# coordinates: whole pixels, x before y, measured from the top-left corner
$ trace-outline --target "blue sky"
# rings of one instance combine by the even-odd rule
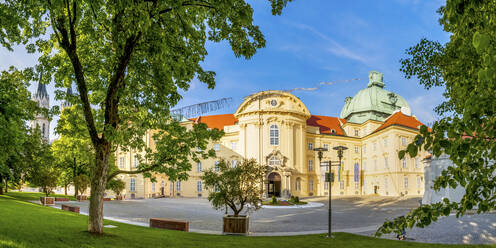
[[[260,50],[249,60],[235,57],[227,43],[208,44],[209,54],[204,63],[204,68],[217,72],[217,86],[212,90],[197,81],[193,81],[190,89],[184,93],[178,107],[225,97],[233,97],[232,106],[210,114],[233,113],[244,97],[261,90],[280,90],[304,87],[313,87],[319,83],[357,78],[362,80],[338,83],[328,86],[323,86],[315,91],[296,91],[292,93],[302,100],[312,114],[338,116],[343,106],[345,97],[354,95],[368,83],[368,71],[375,70],[384,73],[385,88],[402,96],[409,102],[413,112],[423,123],[429,123],[437,119],[432,109],[442,101],[442,89],[435,88],[428,91],[418,84],[416,79],[406,80],[401,72],[399,60],[405,56],[405,49],[415,44],[424,37],[444,43],[449,40],[449,34],[444,32],[438,22],[439,15],[435,12],[444,2],[437,0],[365,0],[343,1],[315,0],[296,0],[288,5],[281,16],[272,16],[269,1],[251,0],[254,11],[254,23],[259,25],[267,40],[266,47]],[[0,70],[5,70],[11,65],[22,68],[36,64],[36,56],[28,54],[21,48],[12,53],[0,47]],[[51,99],[51,105],[61,103],[54,100],[54,88],[52,83],[48,88]],[[51,124],[51,139],[56,123],[55,119]],[[36,83],[29,88],[34,92]]]

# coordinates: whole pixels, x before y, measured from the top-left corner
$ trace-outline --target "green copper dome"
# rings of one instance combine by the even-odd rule
[[[394,93],[383,89],[385,85],[383,81],[383,74],[376,71],[371,71],[369,74],[369,82],[366,88],[359,91],[353,98],[349,97],[345,97],[345,104],[341,112],[340,117],[345,119],[349,122],[356,123],[362,123],[368,120],[372,120],[383,121],[392,114],[395,110],[399,110],[403,107],[410,108],[408,104],[404,98]]]

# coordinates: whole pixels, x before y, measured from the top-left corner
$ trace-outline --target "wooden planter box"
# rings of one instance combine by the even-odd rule
[[[55,200],[56,201],[69,201],[69,198],[60,198],[56,197]]]
[[[230,234],[247,235],[249,230],[249,216],[239,216],[235,217],[232,215],[227,215],[223,217],[223,233],[226,234]]]
[[[188,232],[189,230],[189,222],[187,221],[175,220],[171,219],[159,218],[150,218],[150,227],[165,229],[183,231]]]
[[[85,195],[77,195],[77,201],[83,201],[87,200],[87,196]]]
[[[47,206],[54,205],[55,201],[55,198],[53,197],[40,197],[40,200],[41,204]]]
[[[118,196],[114,199],[119,200],[123,200],[123,196],[121,195]]]
[[[74,212],[76,213],[80,213],[80,207],[75,206],[63,205],[62,206],[62,210]]]
[[[107,201],[111,201],[113,199],[111,198],[105,198],[102,200]]]

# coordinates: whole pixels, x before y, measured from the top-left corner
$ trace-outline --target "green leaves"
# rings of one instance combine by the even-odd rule
[[[489,46],[491,37],[488,34],[477,32],[474,33],[472,43],[476,50],[480,53],[486,50]]]

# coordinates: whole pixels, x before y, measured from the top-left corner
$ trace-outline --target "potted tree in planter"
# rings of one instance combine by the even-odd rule
[[[111,179],[111,180],[107,182],[107,184],[106,188],[112,190],[116,195],[116,199],[118,200],[122,200],[121,192],[125,189],[125,182],[120,179]]]
[[[249,215],[240,215],[243,210],[248,213],[250,211],[258,210],[261,206],[262,199],[260,194],[261,180],[265,174],[265,167],[261,166],[254,159],[244,160],[234,167],[225,160],[221,160],[216,167],[206,171],[202,177],[206,189],[210,191],[208,199],[212,204],[215,209],[221,209],[225,207],[229,207],[233,213],[232,215],[225,215],[223,219],[223,232],[226,234],[247,234],[249,229]]]

